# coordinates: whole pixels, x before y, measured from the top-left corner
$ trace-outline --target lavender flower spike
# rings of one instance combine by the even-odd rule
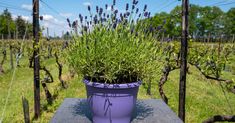
[[[92,10],[91,9],[90,5],[88,5],[88,11]]]
[[[144,10],[142,11],[146,11],[147,9],[147,5],[145,3]]]
[[[129,4],[127,2],[126,6],[126,10],[127,12],[129,8]]]

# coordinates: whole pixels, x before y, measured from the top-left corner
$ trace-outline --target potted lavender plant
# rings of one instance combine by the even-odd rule
[[[110,122],[115,123],[129,123],[131,119],[132,113],[135,106],[139,87],[141,84],[143,79],[152,75],[158,65],[156,61],[157,52],[156,43],[151,33],[152,29],[141,29],[141,24],[137,24],[137,21],[149,17],[150,13],[146,11],[147,7],[145,4],[143,12],[139,12],[139,10],[136,6],[138,1],[134,0],[129,9],[130,4],[126,4],[126,12],[122,13],[118,13],[118,10],[115,10],[115,0],[111,6],[111,12],[107,11],[109,7],[105,4],[105,9],[96,7],[96,15],[92,14],[90,5],[88,9],[90,13],[90,17],[79,15],[81,25],[80,31],[80,35],[74,36],[75,41],[70,45],[66,54],[68,63],[74,68],[78,74],[82,74],[84,78],[84,82],[86,86],[87,94],[87,98],[93,117],[93,123],[106,123]],[[76,30],[76,20],[72,25],[68,19],[69,24]]]

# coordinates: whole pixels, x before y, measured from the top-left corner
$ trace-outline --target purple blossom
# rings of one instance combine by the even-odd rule
[[[123,15],[124,14],[120,13],[120,17],[123,22],[124,17],[123,19]]]
[[[122,13],[120,13],[120,17],[123,17]]]
[[[134,23],[134,20],[132,18],[131,23]]]
[[[136,15],[139,11],[139,8],[136,9]]]
[[[151,12],[148,12],[148,18],[150,18]]]
[[[136,0],[132,0],[134,1],[131,3],[135,4]]]
[[[96,6],[96,10],[97,14],[99,10],[99,8],[100,7]]]
[[[106,3],[105,5],[106,11],[108,9],[108,5]]]
[[[143,12],[144,10],[144,13],[147,9],[147,5],[145,4]]]
[[[103,8],[100,8],[99,13],[100,17],[101,16],[103,12]]]
[[[67,18],[67,21],[70,28],[71,26],[71,24],[69,18]]]
[[[166,19],[164,19],[163,24],[165,24],[166,23]]]
[[[75,28],[77,27],[77,23],[79,22],[75,21],[72,23],[72,27]]]
[[[115,23],[114,21],[113,28],[115,29],[117,25],[116,21]]]
[[[148,12],[145,12],[144,15],[146,18],[148,16]]]
[[[138,1],[136,1],[135,4],[136,6],[138,3]]]
[[[138,3],[138,1],[137,0],[133,0],[132,4],[137,5]]]
[[[118,12],[118,10],[116,10],[115,9],[114,14],[117,14]]]
[[[131,29],[131,34],[133,34],[134,30],[133,26]]]
[[[95,24],[97,24],[98,21],[97,16],[96,14],[94,18],[95,19],[93,19]]]
[[[80,13],[79,15],[80,20],[81,24],[83,21],[83,17]]]
[[[157,26],[157,30],[160,30],[162,27],[163,26]]]
[[[116,0],[113,0],[113,5],[116,5]]]
[[[127,12],[129,8],[129,4],[127,2],[126,6],[126,10]]]
[[[151,25],[150,24],[149,31],[151,32],[155,31],[154,30],[153,26]]]
[[[136,9],[135,8],[135,5],[132,5],[132,10]]]
[[[91,9],[89,4],[88,7],[88,11],[92,10]]]
[[[114,9],[114,6],[112,4],[111,6],[111,11],[115,10]]]
[[[130,12],[126,12],[126,15],[129,16],[130,14]]]
[[[124,14],[124,18],[127,18],[127,16],[125,12]]]

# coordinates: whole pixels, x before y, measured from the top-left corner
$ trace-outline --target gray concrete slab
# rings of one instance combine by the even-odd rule
[[[133,119],[130,123],[183,123],[177,116],[162,100],[154,99],[150,99],[146,100],[139,100],[137,101],[137,105],[135,111],[133,115]],[[59,108],[58,109],[53,117],[50,122],[51,123],[92,123],[91,113],[88,108],[88,106],[85,99],[71,98],[66,98]]]

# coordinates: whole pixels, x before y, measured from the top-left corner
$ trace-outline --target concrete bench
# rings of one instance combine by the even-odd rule
[[[131,122],[132,123],[183,123],[171,109],[161,100],[151,99],[147,99],[149,100],[139,100],[137,101],[137,105],[134,113],[133,114],[133,118]],[[88,106],[86,102],[86,99],[70,98],[66,98],[62,104],[56,112],[54,116],[51,120],[50,123],[92,123],[91,113],[88,108]]]

